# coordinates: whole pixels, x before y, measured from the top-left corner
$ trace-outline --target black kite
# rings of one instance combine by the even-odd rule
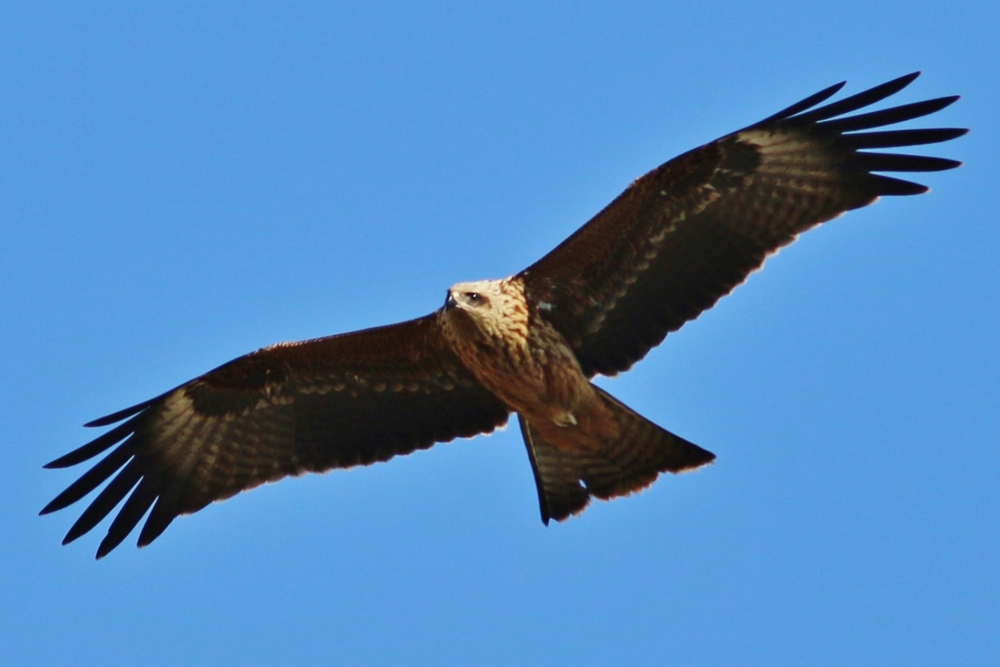
[[[629,368],[667,335],[712,306],[762,264],[766,257],[809,228],[884,196],[921,194],[926,186],[873,173],[938,171],[959,166],[954,160],[865,150],[938,143],[961,136],[966,129],[869,130],[936,113],[958,98],[945,97],[847,117],[843,116],[897,93],[917,77],[912,74],[816,109],[844,85],[834,85],[764,120],[677,157],[638,179],[607,207],[541,260],[508,279],[455,284],[442,308],[426,317],[385,327],[297,343],[279,344],[245,355],[157,397],[87,424],[116,427],[45,467],[70,467],[115,448],[42,510],[42,515],[67,507],[111,479],[66,534],[64,545],[89,531],[127,497],[98,550],[99,558],[115,548],[149,511],[137,544],[148,545],[177,517],[259,485],[291,475],[374,463],[456,438],[491,432],[516,411],[535,475],[543,522],[581,512],[592,497],[607,499],[641,490],[662,472],[690,470],[714,460],[714,455],[644,419],[589,382],[596,374],[613,375]]]

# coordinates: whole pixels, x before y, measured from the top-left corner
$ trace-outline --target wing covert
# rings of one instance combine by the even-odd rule
[[[627,190],[550,253],[521,273],[529,302],[570,342],[586,375],[613,375],[629,368],[667,335],[711,306],[740,283],[771,254],[809,228],[886,195],[910,195],[925,192],[926,186],[874,173],[878,171],[936,171],[959,166],[955,160],[858,150],[919,145],[947,141],[967,132],[952,128],[859,132],[931,114],[953,103],[958,97],[946,97],[848,117],[839,117],[895,94],[915,79],[917,72],[819,108],[811,109],[837,92],[843,83],[826,89],[758,123],[676,157],[636,180]]]
[[[120,543],[152,507],[138,540],[141,547],[155,539],[177,515],[192,513],[212,502],[285,476],[374,463],[438,443],[491,431],[506,422],[509,409],[476,381],[444,342],[434,315],[394,325],[298,343],[276,345],[245,355],[154,399],[87,424],[103,426],[128,418],[124,423],[45,467],[65,467],[85,461],[117,445],[109,454],[52,501],[41,513],[48,513],[69,506],[112,478],[71,528],[63,543],[68,543],[93,528],[128,495],[98,551],[100,558]]]

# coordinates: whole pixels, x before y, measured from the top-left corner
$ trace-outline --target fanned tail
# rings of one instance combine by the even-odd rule
[[[550,519],[561,521],[584,510],[593,496],[605,500],[639,491],[650,485],[661,472],[681,472],[697,468],[714,460],[714,454],[665,430],[635,412],[599,388],[593,387],[617,420],[620,428],[619,438],[605,443],[596,451],[589,448],[572,451],[561,449],[548,441],[519,414],[519,423],[530,458],[538,492],[542,520],[547,525]]]

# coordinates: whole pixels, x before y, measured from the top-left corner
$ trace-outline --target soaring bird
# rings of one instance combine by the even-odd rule
[[[382,327],[296,343],[280,343],[242,356],[157,397],[88,423],[89,427],[117,426],[45,467],[64,468],[109,453],[41,510],[45,515],[73,504],[110,479],[65,535],[65,545],[91,530],[125,498],[96,553],[99,559],[120,544],[148,512],[137,542],[141,548],[156,539],[178,515],[194,513],[211,503],[285,476],[369,464],[460,437],[492,432],[516,412],[536,482],[542,521],[561,520],[583,511],[592,497],[608,499],[645,489],[664,471],[681,472],[712,462],[715,455],[643,418],[591,382],[595,374],[614,375],[630,368],[671,333],[713,305],[800,233],[884,196],[915,195],[928,191],[924,185],[875,173],[939,171],[960,166],[950,159],[868,151],[949,141],[967,132],[956,128],[869,131],[937,112],[959,99],[955,95],[845,117],[898,92],[919,76],[917,72],[818,108],[845,84],[833,85],[761,121],[674,158],[636,180],[621,195],[542,259],[511,277],[452,285],[442,308],[422,318]]]

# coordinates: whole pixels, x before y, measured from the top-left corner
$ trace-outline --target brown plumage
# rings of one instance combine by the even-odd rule
[[[679,156],[638,179],[625,192],[549,254],[524,271],[507,279],[454,285],[443,308],[427,317],[394,325],[300,343],[275,345],[241,357],[158,397],[87,424],[98,427],[123,422],[91,442],[47,465],[51,468],[72,466],[115,448],[42,510],[43,515],[73,504],[110,479],[66,535],[65,544],[86,533],[124,501],[98,550],[99,558],[119,544],[149,512],[138,541],[140,547],[157,538],[175,517],[283,476],[373,463],[452,439],[490,432],[516,411],[535,475],[543,521],[581,512],[592,497],[606,499],[637,491],[651,484],[661,472],[693,469],[714,459],[714,455],[644,419],[590,382],[593,375],[625,371],[667,335],[711,306],[761,265],[767,256],[809,228],[886,195],[925,193],[926,186],[873,173],[887,171],[936,171],[959,166],[953,160],[861,150],[939,143],[966,133],[961,128],[864,132],[933,113],[958,99],[947,97],[841,118],[896,93],[917,77],[913,74],[816,109],[844,85],[835,85],[751,126]]]

